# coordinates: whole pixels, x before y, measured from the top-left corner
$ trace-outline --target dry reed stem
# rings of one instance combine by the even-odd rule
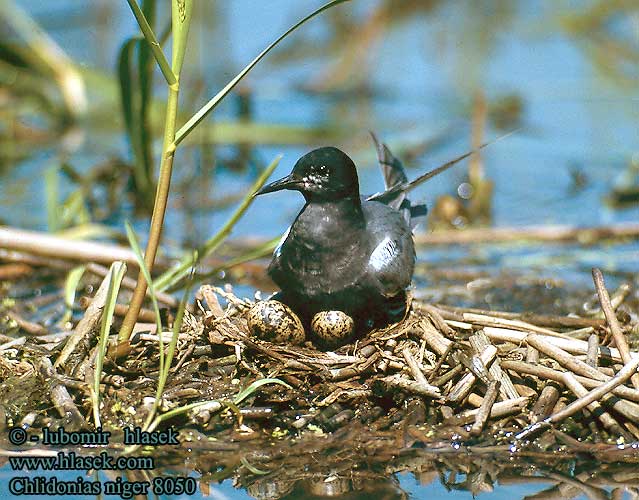
[[[56,372],[48,357],[40,358],[39,370],[42,377],[45,381],[50,382],[51,399],[61,417],[70,419],[69,425],[67,430],[76,430],[82,428],[87,428],[86,422],[73,400],[66,387],[61,384],[56,382]]]
[[[553,410],[560,396],[560,391],[558,385],[555,383],[547,383],[542,390],[541,393],[530,412],[530,422],[533,423],[543,420],[549,416]]]
[[[542,338],[535,334],[531,334],[526,337],[526,342],[549,357],[555,360],[560,364],[569,370],[580,375],[594,379],[604,381],[610,379],[606,375],[584,362],[576,358],[569,353],[560,348],[545,342]]]
[[[588,342],[576,339],[566,339],[536,334],[544,343],[553,345],[573,354],[579,354],[586,355],[588,351]],[[492,341],[511,342],[515,344],[521,344],[525,342],[528,334],[518,331],[492,327],[485,327],[484,331]],[[600,346],[600,356],[615,361],[622,361],[618,349],[605,346]],[[639,353],[633,356],[639,357]]]
[[[497,397],[501,383],[499,380],[492,380],[489,384],[482,402],[481,406],[480,406],[476,415],[475,420],[471,428],[471,435],[479,435],[482,431],[489,418]]]
[[[93,261],[108,264],[117,261],[123,261],[130,265],[137,266],[137,262],[133,251],[126,247],[105,243],[100,243],[91,241],[73,240],[40,232],[30,231],[2,226],[0,230],[0,248],[24,252],[36,255],[50,257],[57,259],[65,259],[83,262],[89,262]]]
[[[403,377],[399,374],[389,375],[380,379],[383,382],[390,388],[395,388],[407,391],[407,392],[419,395],[437,399],[441,397],[441,392],[439,388],[427,383],[422,383]]]
[[[419,364],[415,359],[407,347],[402,350],[402,356],[403,356],[410,371],[413,377],[418,383],[423,384],[429,385],[427,380]]]
[[[534,365],[520,361],[507,361],[502,361],[502,366],[504,369],[511,370],[519,374],[532,375],[537,377],[541,380],[551,380],[562,383],[562,372],[540,365]],[[639,391],[631,388],[621,385],[611,390],[614,394],[622,398],[639,403]],[[601,386],[604,382],[576,375],[576,379],[587,388],[592,389]]]
[[[507,373],[506,373],[501,369],[499,357],[491,365],[488,372],[492,375],[493,379],[499,381],[499,391],[501,398],[505,400],[518,398],[520,395],[514,385]],[[488,346],[492,345],[486,335],[483,331],[479,331],[474,335],[469,338],[472,347],[479,353],[484,351]]]
[[[596,369],[599,363],[599,336],[593,333],[589,336],[588,341],[588,349],[586,359],[586,363],[590,366]]]
[[[446,399],[450,402],[460,402],[468,395],[477,379],[477,375],[472,372],[468,372],[454,387],[450,392]],[[497,354],[497,348],[489,344],[477,358],[481,365],[480,369],[486,370]]]
[[[73,373],[76,368],[87,355],[93,338],[97,333],[99,329],[99,325],[106,302],[110,281],[110,273],[103,280],[91,302],[87,308],[84,315],[75,328],[73,333],[69,338],[53,366],[63,368],[67,374]]]
[[[627,341],[612,306],[608,292],[605,286],[603,275],[599,269],[593,267],[592,272],[593,279],[602,309],[614,340],[624,364],[630,363],[631,357]],[[639,374],[636,374],[631,377],[631,381],[635,388],[639,390]]]
[[[420,328],[416,332],[423,339],[432,350],[441,356],[445,354],[450,348],[452,342],[441,334],[428,320],[424,319],[418,323]]]
[[[639,366],[639,357],[633,357],[631,361],[623,367],[621,371],[613,378],[597,387],[564,408],[554,413],[542,421],[529,426],[516,435],[516,439],[526,439],[543,428],[559,422],[588,406],[592,402],[600,400],[604,395],[618,387],[629,379],[632,375],[636,373]],[[562,374],[562,382],[566,383],[566,377]]]
[[[624,430],[618,422],[607,412],[603,410],[600,404],[596,399],[591,402],[586,404],[585,405],[595,418],[599,419],[603,426],[612,433],[619,435],[623,435],[625,434]],[[580,401],[588,395],[587,389],[577,381],[572,373],[564,372],[563,375],[563,383],[578,399],[574,402],[576,403]],[[577,407],[575,413],[583,408],[585,406]],[[552,415],[549,419],[553,419]]]
[[[525,397],[518,397],[520,398],[494,403],[490,413],[490,418],[498,418],[515,413],[520,412],[525,407],[528,402],[529,398]],[[462,425],[470,423],[474,421],[479,410],[480,409],[473,409],[462,412],[444,420],[445,424]]]
[[[545,328],[541,327],[519,320],[506,319],[502,318],[497,318],[480,314],[470,313],[463,313],[462,316],[464,321],[472,324],[476,324],[484,326],[500,327],[523,331],[526,332],[532,332],[564,338],[570,338],[564,335]]]
[[[39,324],[26,320],[16,313],[12,311],[8,311],[4,313],[10,320],[15,322],[22,331],[29,335],[34,336],[42,336],[48,334],[49,332],[46,328]]]

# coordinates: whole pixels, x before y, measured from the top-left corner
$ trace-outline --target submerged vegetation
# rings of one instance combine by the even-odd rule
[[[517,477],[552,483],[546,494],[602,496],[610,488],[637,493],[635,474],[639,436],[639,309],[637,253],[637,144],[620,133],[616,157],[568,156],[540,126],[540,114],[555,112],[516,88],[492,89],[487,66],[527,10],[523,3],[492,1],[489,9],[460,2],[384,0],[369,6],[355,0],[334,0],[305,15],[289,28],[269,25],[271,43],[235,68],[220,6],[182,0],[128,0],[129,17],[137,22],[118,42],[109,71],[74,61],[73,49],[46,30],[47,19],[12,0],[5,1],[0,19],[11,31],[0,40],[0,194],[0,320],[0,455],[46,453],[35,445],[13,446],[4,434],[15,425],[36,436],[43,428],[75,430],[178,429],[180,442],[150,475],[171,474],[190,452],[203,494],[213,482],[231,478],[256,498],[398,491],[396,472],[409,471],[424,485],[437,476],[444,487],[480,493]],[[362,139],[375,124],[385,129],[398,156],[417,166],[427,153],[443,164],[467,150],[476,152],[430,203],[429,227],[417,230],[418,261],[410,313],[401,321],[328,353],[308,342],[301,346],[275,344],[249,336],[246,319],[251,306],[274,287],[266,278],[265,261],[279,239],[279,206],[251,220],[253,197],[283,159],[273,145],[294,149],[318,143],[349,143],[360,166],[371,162],[372,147]],[[627,26],[639,13],[632,1],[591,2],[583,9],[544,8],[544,14],[601,77],[601,92],[636,92],[639,46]],[[412,54],[394,54],[392,70],[381,56],[384,40],[420,22],[442,53],[461,43],[447,69],[457,80],[427,105],[436,107],[442,95],[450,127],[426,128],[421,99],[401,89],[433,90],[428,86],[410,87]],[[560,150],[548,172],[565,167],[566,187],[550,192],[552,180],[517,171],[516,164],[549,161],[546,150]],[[24,176],[42,179],[42,201],[37,210],[11,210]],[[544,154],[532,146],[496,168],[496,151],[510,141],[523,145],[539,136]],[[291,70],[305,75],[296,92],[277,102],[289,115],[270,104]],[[392,97],[382,82],[394,71],[403,76]],[[144,451],[114,439],[112,452],[127,455]],[[106,26],[116,10],[109,3],[94,21]],[[489,139],[517,129],[497,145],[483,148]],[[270,78],[247,78],[264,64]],[[615,176],[602,177],[616,161],[621,166]],[[588,168],[588,162],[604,162],[608,169]],[[583,277],[593,267],[594,289]],[[204,69],[215,65],[214,85]],[[542,215],[518,219],[528,209]],[[428,80],[440,78],[431,65]],[[548,216],[554,208],[567,218]],[[29,222],[41,211],[41,224]]]

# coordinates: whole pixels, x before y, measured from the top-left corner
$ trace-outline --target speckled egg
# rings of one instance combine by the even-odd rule
[[[303,325],[297,315],[286,305],[281,302],[274,300],[264,300],[256,303],[249,311],[247,318],[248,326],[252,334],[261,339],[276,343],[284,343],[297,344],[302,343],[305,339],[305,334]]]
[[[322,311],[314,315],[311,324],[311,329],[314,334],[323,341],[330,344],[338,342],[350,336],[354,330],[354,320],[342,311]]]

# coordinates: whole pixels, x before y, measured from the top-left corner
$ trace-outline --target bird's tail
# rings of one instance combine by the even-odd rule
[[[367,197],[368,201],[380,201],[392,207],[403,211],[408,222],[414,227],[416,219],[426,215],[427,209],[425,205],[411,206],[406,196],[409,191],[429,179],[439,174],[484,148],[511,135],[517,131],[517,129],[503,135],[451,160],[409,182],[400,161],[393,156],[388,147],[380,143],[372,132],[371,133],[377,149],[379,162],[382,168],[386,184],[386,190]]]
[[[386,191],[388,192],[397,186],[408,184],[408,179],[401,161],[394,156],[386,144],[380,142],[374,133],[370,132],[376,148],[378,157],[378,161],[384,178]],[[413,228],[427,215],[428,210],[426,204],[412,205],[405,190],[396,190],[389,196],[379,200],[393,208],[402,212],[408,224]]]

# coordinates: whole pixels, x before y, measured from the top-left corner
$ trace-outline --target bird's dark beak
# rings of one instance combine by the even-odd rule
[[[256,196],[281,190],[286,189],[297,189],[304,183],[301,180],[293,177],[291,173],[285,177],[266,185],[256,192],[254,196]]]

